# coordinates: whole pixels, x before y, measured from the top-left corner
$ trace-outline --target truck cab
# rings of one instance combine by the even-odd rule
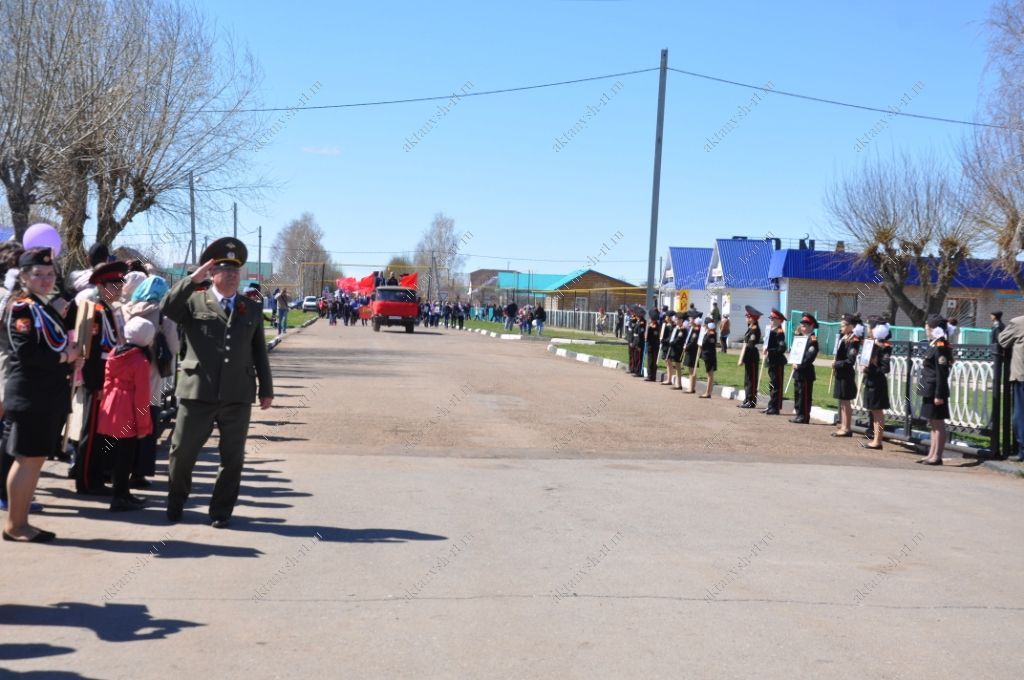
[[[399,286],[379,286],[375,292],[375,297],[371,305],[372,312],[371,321],[374,331],[379,333],[381,326],[404,326],[407,333],[414,332],[415,323],[419,313],[415,289]]]

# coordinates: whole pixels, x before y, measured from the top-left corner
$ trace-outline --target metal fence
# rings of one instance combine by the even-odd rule
[[[990,437],[988,454],[1005,459],[1011,452],[1015,442],[1009,437],[1010,418],[1009,359],[1005,359],[999,345],[956,345],[953,350],[954,360],[950,373],[950,387],[948,428],[952,431]],[[918,392],[918,384],[921,376],[923,359],[929,348],[927,342],[893,342],[890,372],[888,376],[888,386],[891,408],[885,411],[886,419],[902,421],[902,434],[911,440],[915,428],[922,430],[927,428],[927,422],[920,417],[922,399]],[[860,389],[853,406],[855,416],[861,424],[866,424],[868,412],[863,408],[864,390]]]

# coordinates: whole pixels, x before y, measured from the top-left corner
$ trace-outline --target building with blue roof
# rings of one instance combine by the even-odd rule
[[[670,247],[668,250],[667,265],[663,273],[661,284],[661,305],[677,311],[684,311],[692,301],[697,307],[703,309],[710,306],[707,302],[706,287],[707,275],[713,249],[709,247]]]
[[[746,305],[752,306],[764,314],[779,305],[779,284],[769,277],[769,267],[777,241],[772,239],[738,237],[728,239],[716,239],[706,277],[706,307],[696,306],[702,311],[708,311],[712,303],[717,302],[723,315],[735,315],[733,334],[742,334],[742,318]]]

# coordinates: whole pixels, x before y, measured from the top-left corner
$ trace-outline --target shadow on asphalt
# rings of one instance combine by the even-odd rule
[[[198,627],[204,624],[184,620],[152,618],[146,605],[134,604],[105,603],[101,606],[84,603],[66,602],[48,606],[18,605],[0,605],[0,625],[28,626],[33,625],[52,627],[58,626],[87,628],[93,631],[99,639],[108,642],[127,642],[139,640],[163,639],[186,628]]]
[[[53,646],[46,643],[6,643],[0,645],[0,661],[23,659],[33,659],[60,655],[75,652],[75,648]]]
[[[191,559],[211,557],[231,557],[254,558],[264,554],[261,550],[249,547],[216,545],[173,540],[162,541],[158,539],[154,541],[107,539],[103,538],[89,539],[60,536],[54,546],[80,548],[116,553],[151,554],[162,559]],[[168,524],[163,512],[137,513],[140,518],[146,513],[157,520],[152,523],[166,525],[168,533],[173,533],[174,527]],[[192,513],[185,511],[182,522],[186,524],[209,524],[204,512],[201,520],[194,519],[198,513]]]
[[[291,538],[311,538],[316,537],[325,542],[360,543],[402,543],[410,541],[437,541],[450,540],[445,536],[422,533],[409,530],[376,528],[354,529],[295,524],[290,524],[279,518],[253,518],[235,517],[230,529],[242,532],[263,532]]]
[[[98,680],[75,672],[65,671],[28,671],[9,676],[19,678],[23,680]],[[0,667],[0,673],[14,673],[4,668]],[[0,675],[0,677],[9,677],[6,675]]]

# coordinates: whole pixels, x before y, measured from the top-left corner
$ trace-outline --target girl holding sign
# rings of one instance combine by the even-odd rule
[[[701,347],[701,358],[704,363],[707,376],[707,387],[705,393],[698,398],[711,398],[714,384],[714,375],[717,368],[717,334],[716,325],[713,321],[709,320],[704,325],[704,329],[700,343]]]
[[[890,407],[887,376],[890,370],[892,345],[889,341],[890,330],[888,324],[876,323],[871,332],[874,340],[869,362],[863,367],[864,375],[864,408],[871,412],[873,427],[871,443],[860,443],[863,448],[881,450],[884,431],[884,411]]]
[[[832,437],[852,437],[852,401],[856,398],[857,392],[856,369],[858,356],[860,352],[860,338],[854,334],[855,320],[852,314],[844,314],[840,324],[840,339],[833,363],[834,381],[833,397],[839,400],[839,410],[840,418],[839,429],[831,434]]]
[[[690,312],[690,328],[687,337],[684,349],[684,363],[688,370],[689,376],[689,386],[688,393],[692,394],[696,392],[696,365],[698,356],[699,348],[698,342],[702,331],[701,326],[701,320],[696,312]]]

